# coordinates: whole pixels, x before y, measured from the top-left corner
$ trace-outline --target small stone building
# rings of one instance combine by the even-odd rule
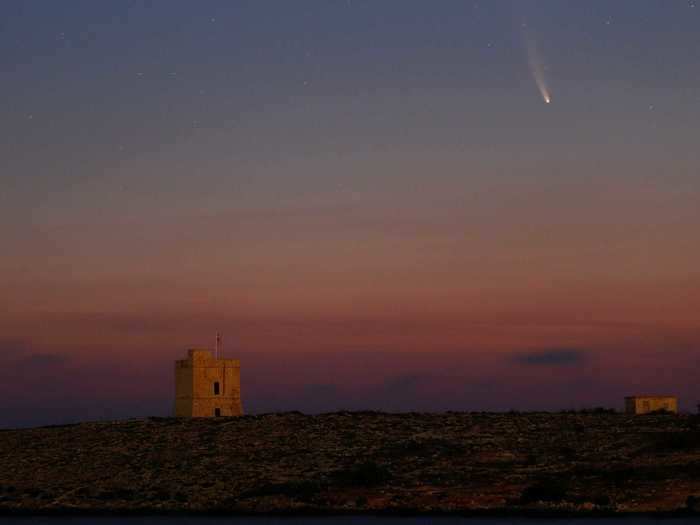
[[[175,417],[203,417],[236,416],[242,415],[240,379],[240,361],[233,359],[216,359],[209,350],[195,349],[189,349],[187,359],[175,361]]]
[[[678,413],[678,401],[676,397],[672,396],[631,396],[625,398],[625,412],[628,414],[644,414],[657,411],[665,411],[673,413]]]

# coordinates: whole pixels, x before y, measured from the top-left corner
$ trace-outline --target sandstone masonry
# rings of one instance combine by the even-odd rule
[[[240,374],[240,361],[233,359],[215,359],[210,350],[194,349],[189,349],[187,359],[175,361],[175,417],[202,417],[239,416],[243,414],[241,399]]]

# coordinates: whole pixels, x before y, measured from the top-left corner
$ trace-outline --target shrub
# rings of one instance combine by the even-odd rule
[[[334,478],[341,484],[351,486],[370,487],[385,484],[390,478],[390,473],[387,468],[372,461],[366,461],[366,462],[355,465],[348,469],[335,472]]]
[[[411,439],[397,442],[386,447],[382,450],[381,457],[386,458],[398,459],[408,457],[413,457],[428,458],[437,455],[449,457],[459,456],[466,452],[466,447],[461,443],[442,439],[435,438],[422,440]]]
[[[520,499],[520,504],[525,505],[537,502],[560,502],[566,499],[567,491],[565,484],[558,480],[545,480],[534,484],[525,488],[521,494]]]
[[[568,446],[564,446],[559,449],[559,454],[567,461],[573,461],[577,456],[577,450],[572,447]]]
[[[607,495],[598,495],[593,498],[593,503],[598,506],[607,506],[611,505],[611,498]]]
[[[653,434],[651,450],[659,452],[690,451],[700,449],[700,431],[685,431],[681,432],[668,432]]]
[[[323,490],[324,486],[321,482],[313,480],[293,480],[288,482],[267,484],[255,489],[246,492],[239,496],[243,499],[248,498],[256,498],[268,496],[284,496],[302,501],[308,501],[313,499],[317,494]]]

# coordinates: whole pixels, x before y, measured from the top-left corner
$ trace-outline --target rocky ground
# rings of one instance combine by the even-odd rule
[[[0,512],[106,511],[131,512],[379,512],[527,512],[531,511],[629,513],[700,510],[700,417],[658,415],[629,417],[610,413],[528,414],[447,413],[443,414],[389,414],[366,412],[308,416],[296,413],[195,420],[160,418],[0,431]]]

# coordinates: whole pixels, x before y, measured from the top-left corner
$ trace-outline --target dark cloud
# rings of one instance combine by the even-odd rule
[[[0,362],[15,360],[20,357],[25,355],[31,351],[29,343],[17,340],[0,340]]]
[[[587,351],[582,349],[572,348],[550,348],[540,350],[532,351],[515,355],[512,359],[517,363],[530,366],[572,366],[581,364],[585,362],[587,358]]]
[[[66,355],[55,353],[43,352],[27,342],[16,340],[0,340],[0,362],[14,366],[29,366],[37,368],[49,368],[65,364],[70,359]]]

